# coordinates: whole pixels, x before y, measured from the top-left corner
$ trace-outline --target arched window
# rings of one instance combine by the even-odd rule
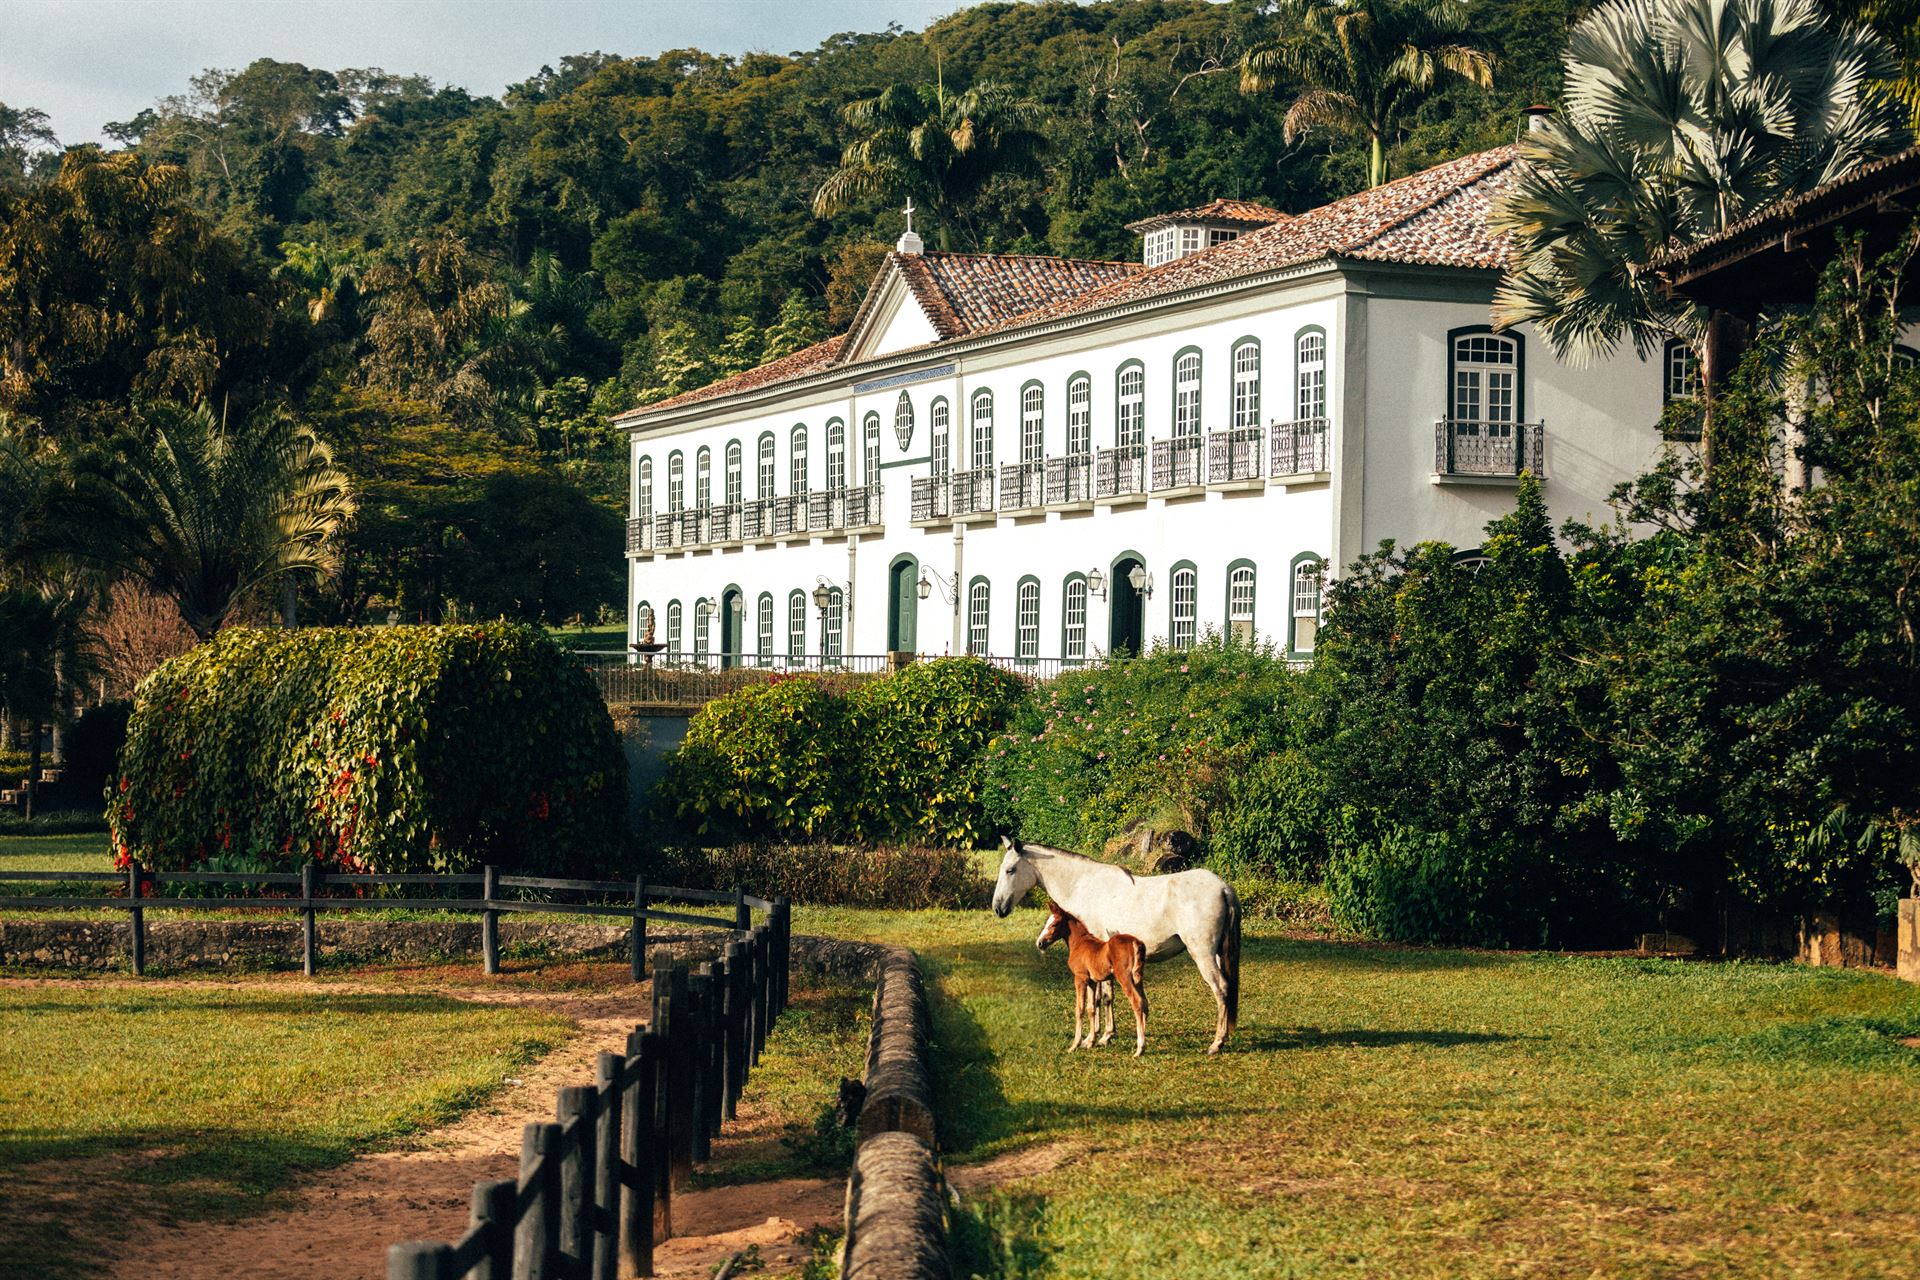
[[[897,399],[894,420],[896,442],[903,454],[909,450],[913,438],[915,422],[914,410],[908,392],[903,390]]]
[[[684,509],[685,494],[684,460],[682,455],[677,451],[670,455],[668,466],[668,512],[677,513]]]
[[[823,660],[836,664],[843,655],[844,596],[841,588],[829,588],[827,595],[827,607],[822,615],[820,652]]]
[[[1242,561],[1235,564],[1229,569],[1227,600],[1227,633],[1230,639],[1250,643],[1255,637],[1255,569],[1252,564]]]
[[[930,474],[936,477],[945,477],[950,471],[950,418],[948,401],[942,398],[934,401],[930,409],[931,425]]]
[[[1075,574],[1066,579],[1063,594],[1062,655],[1069,662],[1083,661],[1086,656],[1088,587],[1085,576]]]
[[[1261,350],[1258,340],[1248,339],[1236,345],[1232,352],[1232,427],[1237,430],[1253,429],[1259,426]]]
[[[1191,564],[1179,564],[1173,568],[1170,577],[1171,601],[1170,632],[1170,645],[1177,650],[1190,649],[1196,641],[1197,619],[1197,572]]]
[[[653,465],[650,458],[642,458],[636,469],[634,508],[635,516],[644,521],[651,516],[653,508]]]
[[[1115,443],[1118,448],[1132,448],[1144,443],[1144,368],[1138,361],[1121,366],[1117,380]]]
[[[1091,453],[1091,380],[1086,374],[1075,375],[1069,382],[1067,392],[1067,455],[1071,458],[1081,458]]]
[[[1044,396],[1042,387],[1037,383],[1031,383],[1022,389],[1021,411],[1020,462],[1031,463],[1041,461],[1044,456]]]
[[[727,445],[726,452],[725,502],[729,505],[736,505],[742,501],[743,471],[743,449],[740,441],[734,440]]]
[[[807,601],[805,593],[795,589],[789,596],[787,613],[788,639],[788,656],[797,659],[806,656],[806,613]]]
[[[1699,379],[1697,363],[1693,350],[1684,340],[1672,339],[1665,344],[1663,355],[1663,402],[1695,398],[1699,392]]]
[[[757,601],[757,661],[760,666],[769,665],[775,652],[775,604],[771,593],[762,592]]]
[[[971,655],[985,657],[989,652],[989,619],[990,591],[988,582],[984,579],[975,579],[970,586],[968,598],[968,631],[967,652]]]
[[[880,415],[876,412],[870,412],[863,419],[862,484],[868,487],[878,486],[880,473],[881,429]]]
[[[1310,655],[1314,650],[1322,604],[1323,562],[1316,557],[1306,556],[1296,560],[1292,572],[1290,651],[1297,656]]]
[[[636,605],[634,623],[634,635],[639,643],[654,643],[653,631],[655,624],[654,610],[649,602],[643,600]]]
[[[1201,419],[1201,357],[1197,351],[1186,351],[1176,358],[1174,373],[1175,386],[1173,432],[1173,439],[1191,439],[1199,436]]]
[[[757,498],[769,499],[775,496],[775,441],[771,432],[766,432],[759,437],[757,460]]]
[[[1483,327],[1453,332],[1451,336],[1451,392],[1449,416],[1458,422],[1504,428],[1499,434],[1511,436],[1511,426],[1520,420],[1519,341],[1513,336],[1495,334]]]
[[[1039,655],[1040,589],[1037,578],[1027,577],[1021,579],[1017,587],[1016,604],[1016,659],[1025,662],[1036,661]]]
[[[713,610],[713,603],[705,598],[697,601],[694,607],[693,626],[693,656],[696,662],[703,662],[709,652],[709,625]]]
[[[1326,338],[1323,330],[1316,327],[1301,330],[1296,337],[1296,363],[1294,416],[1296,421],[1307,421],[1324,418],[1326,414]]]
[[[836,418],[829,421],[827,445],[827,472],[826,487],[829,492],[842,492],[847,485],[846,435],[844,422]]]
[[[790,495],[804,495],[809,489],[808,466],[808,443],[807,428],[802,424],[792,428],[790,451]]]
[[[703,446],[697,451],[696,462],[695,504],[697,509],[705,509],[711,505],[711,453],[709,448]]]
[[[678,661],[681,655],[682,641],[682,605],[677,599],[669,602],[667,613],[667,628],[666,647],[669,660]]]
[[[973,470],[983,470],[992,468],[994,455],[993,426],[993,397],[990,391],[980,390],[973,395],[971,402],[970,441],[970,465]]]

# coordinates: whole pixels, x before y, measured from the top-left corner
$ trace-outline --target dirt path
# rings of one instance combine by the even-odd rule
[[[556,1088],[590,1081],[598,1052],[619,1049],[646,1006],[645,987],[593,992],[533,990],[501,987],[438,989],[450,997],[541,1008],[576,1020],[581,1031],[456,1123],[412,1138],[404,1148],[366,1156],[312,1178],[282,1209],[230,1223],[162,1223],[124,1243],[109,1275],[119,1280],[187,1280],[244,1275],[260,1280],[384,1280],[386,1245],[406,1239],[456,1239],[466,1228],[470,1190],[476,1180],[515,1177],[524,1124],[551,1119]],[[684,1193],[674,1200],[679,1236],[656,1251],[656,1272],[663,1277],[707,1277],[719,1262],[752,1244],[771,1265],[798,1264],[807,1254],[795,1241],[808,1228],[839,1224],[845,1187],[838,1180],[786,1180]],[[743,1099],[739,1120],[713,1145],[716,1163],[775,1139],[770,1125]],[[314,987],[332,993],[363,990],[359,983],[330,981]],[[364,990],[393,992],[390,984],[366,984]]]

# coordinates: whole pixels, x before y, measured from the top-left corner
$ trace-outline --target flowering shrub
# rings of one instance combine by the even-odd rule
[[[972,846],[986,834],[981,799],[986,745],[1002,728],[1027,690],[1022,680],[977,658],[956,657],[916,663],[891,676],[859,686],[849,697],[862,765],[862,810],[858,825],[869,838],[922,838],[949,845]]]
[[[589,675],[539,631],[519,624],[378,629],[230,630],[160,668],[139,687],[118,770],[107,791],[109,828],[116,854],[168,870],[218,860],[223,867],[288,868],[312,858],[339,870],[391,873],[464,870],[486,862],[521,871],[570,871],[603,865],[620,848],[626,795],[626,767],[611,719]]]
[[[1060,676],[1038,689],[988,751],[987,814],[995,826],[1038,841],[1078,849],[1094,849],[1138,820],[1175,822],[1204,842],[1212,835],[1237,777],[1257,759],[1280,751],[1285,744],[1288,693],[1294,678],[1272,648],[1210,636],[1188,651],[1157,646],[1138,659]]]

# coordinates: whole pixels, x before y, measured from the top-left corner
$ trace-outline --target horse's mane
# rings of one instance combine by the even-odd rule
[[[1133,873],[1127,868],[1116,863],[1111,863],[1080,853],[1034,842],[1023,842],[1019,845],[1022,853],[1036,852],[1051,857],[1088,862],[1096,865],[1113,867],[1122,871],[1131,882],[1134,878]]]

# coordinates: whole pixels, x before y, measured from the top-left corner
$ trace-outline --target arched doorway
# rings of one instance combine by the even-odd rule
[[[721,664],[723,668],[733,668],[740,664],[743,648],[742,640],[744,617],[744,607],[742,595],[738,587],[729,587],[723,593],[721,600]]]
[[[917,651],[918,565],[913,556],[902,556],[893,561],[889,573],[888,620],[888,651]]]
[[[1132,553],[1126,553],[1113,562],[1109,578],[1109,632],[1108,651],[1111,656],[1137,655],[1143,650],[1145,638],[1145,596],[1132,584],[1132,575],[1136,569],[1144,570],[1144,560]]]

